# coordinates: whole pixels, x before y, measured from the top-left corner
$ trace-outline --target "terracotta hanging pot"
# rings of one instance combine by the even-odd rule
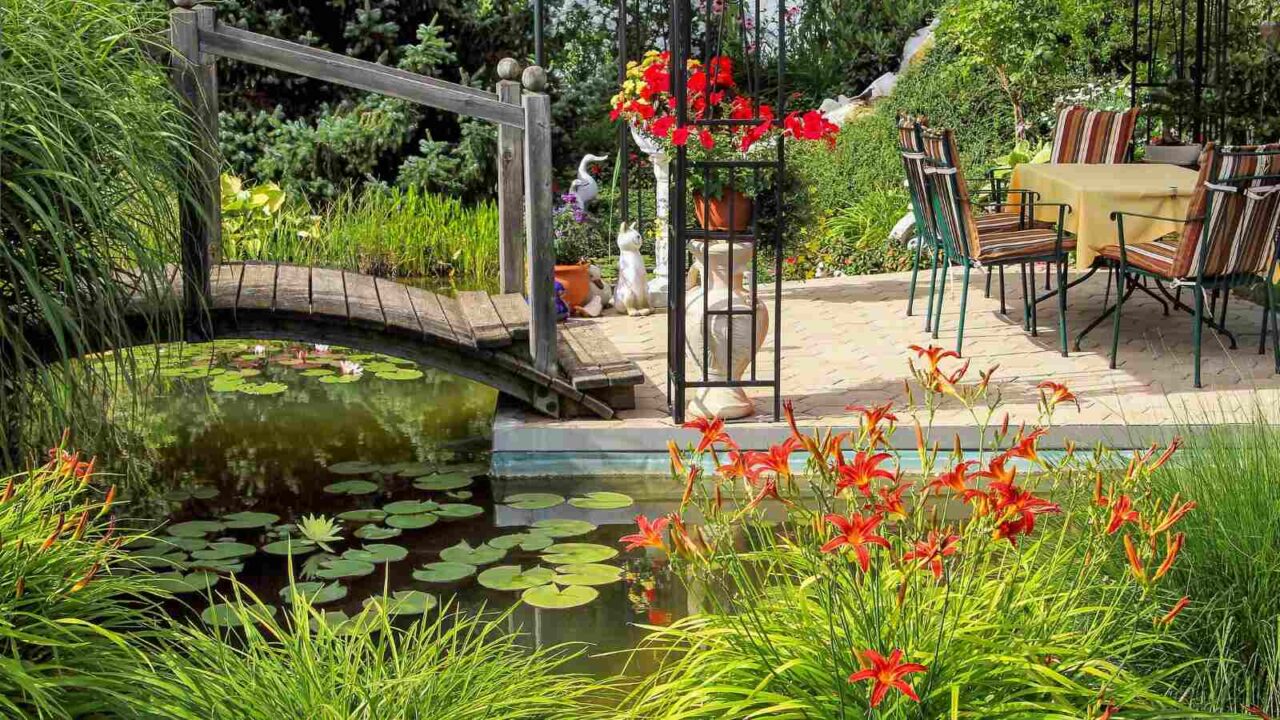
[[[715,231],[727,231],[731,229],[740,234],[749,228],[753,212],[753,202],[751,198],[737,190],[725,190],[720,198],[707,198],[698,192],[693,192],[695,214],[699,224],[704,230]],[[732,229],[729,225],[732,216]]]
[[[590,297],[591,282],[588,263],[567,265],[555,265],[554,270],[554,278],[563,285],[565,290],[563,300],[571,309],[585,304]]]

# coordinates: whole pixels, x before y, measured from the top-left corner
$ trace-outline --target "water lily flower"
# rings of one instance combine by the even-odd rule
[[[1183,596],[1166,614],[1157,619],[1157,624],[1167,625],[1171,624],[1176,617],[1189,605],[1190,601],[1189,596]]]
[[[879,466],[893,457],[888,453],[878,453],[872,454],[867,451],[858,451],[851,462],[845,463],[842,457],[838,455],[837,471],[839,475],[836,486],[837,492],[841,492],[849,488],[855,488],[866,497],[871,497],[871,482],[876,479],[894,480],[896,476],[892,472]]]
[[[969,468],[978,464],[977,461],[965,461],[934,477],[924,488],[926,492],[932,490],[940,493],[942,489],[946,488],[959,495],[964,493],[967,489],[967,483],[974,475],[969,474]]]
[[[327,353],[330,349],[330,345],[317,343],[313,345],[314,350],[319,353]]]
[[[944,536],[936,530],[931,530],[927,539],[917,541],[912,550],[904,554],[902,558],[904,562],[916,561],[916,567],[923,568],[928,567],[936,579],[941,580],[943,573],[943,558],[954,555],[958,550],[957,545],[960,540],[960,536],[953,534]]]
[[[845,545],[854,551],[860,568],[865,572],[869,571],[870,561],[868,545],[876,545],[886,548],[890,547],[889,541],[874,531],[882,521],[882,516],[875,514],[868,516],[853,514],[847,517],[837,514],[829,514],[825,516],[826,522],[835,526],[840,533],[820,547],[822,552],[830,553]]]
[[[651,521],[642,513],[634,517],[640,532],[620,537],[619,542],[625,544],[625,550],[631,551],[643,547],[650,547],[665,550],[666,546],[662,534],[670,520],[665,517],[658,518]]]
[[[869,667],[851,674],[848,679],[850,683],[865,681],[873,682],[870,700],[871,707],[875,708],[882,702],[890,689],[897,689],[912,700],[919,702],[919,697],[911,686],[902,679],[909,674],[927,672],[927,667],[918,663],[902,663],[903,651],[895,648],[887,659],[875,651],[869,649],[862,652],[862,658]]]
[[[363,366],[357,362],[345,360],[340,360],[338,366],[340,375],[349,376],[361,376],[364,370]]]
[[[1076,395],[1063,384],[1048,380],[1046,380],[1036,385],[1041,395],[1041,400],[1047,411],[1051,412],[1060,404],[1066,402],[1073,402],[1079,409],[1079,402]]]
[[[725,423],[723,419],[718,417],[713,419],[701,418],[696,418],[683,424],[682,428],[698,430],[702,435],[695,449],[698,454],[713,448],[715,444],[719,443],[731,448],[738,448],[736,444],[725,430]]]
[[[1139,520],[1139,513],[1133,509],[1131,500],[1128,495],[1122,494],[1111,503],[1110,510],[1110,519],[1106,531],[1108,535],[1115,534],[1125,522],[1132,522],[1137,524]]]
[[[257,356],[261,356],[265,355],[267,349],[264,345],[258,344],[252,347],[253,354]]]

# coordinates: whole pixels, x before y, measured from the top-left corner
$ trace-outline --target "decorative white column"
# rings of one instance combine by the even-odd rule
[[[669,284],[668,277],[669,242],[669,192],[670,158],[656,139],[632,125],[631,133],[637,148],[649,158],[653,167],[656,194],[655,211],[656,236],[655,241],[655,266],[652,279],[647,283],[651,307],[666,307],[668,303]]]
[[[766,338],[769,325],[769,314],[763,301],[757,298],[755,306],[755,324],[747,313],[751,310],[751,294],[744,286],[744,274],[750,270],[755,245],[748,242],[733,243],[731,254],[728,242],[713,242],[706,251],[707,269],[702,282],[690,289],[686,297],[685,326],[685,351],[689,362],[699,371],[689,379],[701,379],[705,351],[707,361],[706,376],[709,381],[740,380]],[[754,403],[741,387],[697,388],[689,400],[688,413],[696,417],[734,419],[754,415]],[[690,243],[694,257],[702,259],[704,251],[702,242],[694,241]],[[745,314],[729,316],[721,313],[728,309]],[[704,295],[707,309],[714,314],[704,314]],[[704,326],[707,341],[704,349]],[[732,254],[732,275],[729,266]]]

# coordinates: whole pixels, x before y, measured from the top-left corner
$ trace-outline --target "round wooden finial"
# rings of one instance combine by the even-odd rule
[[[498,64],[497,69],[500,79],[508,81],[515,81],[520,79],[521,73],[521,68],[519,62],[510,57],[501,59]]]
[[[546,71],[541,67],[536,65],[532,65],[524,69],[522,77],[523,87],[528,91],[537,93],[546,90],[548,80]]]

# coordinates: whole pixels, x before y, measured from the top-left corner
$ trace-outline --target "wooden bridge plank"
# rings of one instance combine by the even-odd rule
[[[237,311],[246,310],[270,310],[273,306],[276,283],[277,264],[273,263],[254,263],[245,265],[243,269],[239,292],[235,306]]]
[[[303,317],[311,315],[311,285],[310,268],[283,264],[278,266],[277,273],[277,284],[273,308],[275,312]]]
[[[478,347],[477,343],[472,333],[471,328],[464,316],[459,300],[450,296],[441,294],[437,296],[443,313],[454,333],[458,344],[473,348]]]
[[[579,372],[570,372],[566,365],[566,371],[576,388],[637,385],[643,382],[643,374],[635,363],[621,354],[595,323],[577,319],[561,324],[561,332],[574,356],[571,360]],[[606,382],[599,382],[602,374]]]
[[[461,307],[463,317],[470,326],[477,346],[488,348],[504,347],[511,344],[511,337],[487,293],[478,291],[464,291],[458,293],[458,301]]]
[[[569,340],[566,333],[561,333],[558,343],[558,360],[560,366],[568,377],[570,382],[575,389],[582,390],[609,386],[609,377],[602,369],[583,358],[579,351]]]
[[[311,272],[311,311],[313,316],[323,316],[344,321],[349,318],[344,280],[342,271],[322,268],[313,268]]]
[[[405,286],[389,280],[379,278],[375,281],[388,327],[396,329],[419,336],[423,335],[423,327]]]
[[[234,310],[238,294],[243,267],[241,263],[225,263],[216,266],[211,278],[212,295],[210,305],[213,310]]]
[[[373,277],[351,272],[343,272],[346,287],[348,307],[351,322],[378,327],[385,327],[386,319]]]
[[[513,341],[527,339],[529,331],[529,310],[527,302],[520,293],[511,293],[491,296],[492,303]]]
[[[417,314],[422,327],[425,334],[443,339],[448,342],[457,342],[457,337],[445,316],[440,303],[439,297],[435,294],[417,287],[406,286],[406,292]]]

